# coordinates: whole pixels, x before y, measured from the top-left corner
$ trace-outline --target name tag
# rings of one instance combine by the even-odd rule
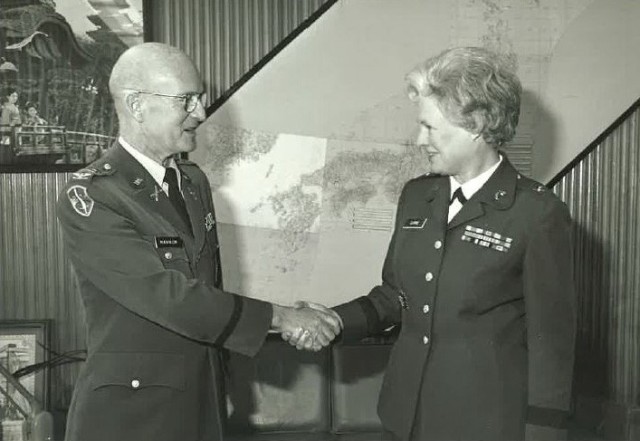
[[[404,224],[402,228],[405,229],[423,229],[427,221],[427,218],[422,219],[420,218],[415,218],[411,219],[407,219]]]
[[[178,247],[183,247],[183,240],[179,237],[155,236],[155,248]]]

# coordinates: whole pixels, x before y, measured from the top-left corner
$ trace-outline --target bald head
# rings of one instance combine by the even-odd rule
[[[109,82],[110,91],[113,98],[119,122],[120,135],[136,148],[154,159],[161,159],[177,153],[192,151],[195,147],[195,128],[205,119],[204,99],[195,108],[187,106],[187,97],[201,96],[203,89],[202,81],[192,60],[182,51],[169,45],[158,43],[144,43],[130,48],[121,55],[114,65]]]
[[[139,90],[166,91],[170,88],[175,88],[177,82],[186,75],[197,74],[197,70],[191,59],[183,52],[175,47],[160,43],[145,43],[131,47],[125,51],[114,64],[109,82],[109,88],[113,97],[117,101],[123,96],[123,92],[127,90]]]

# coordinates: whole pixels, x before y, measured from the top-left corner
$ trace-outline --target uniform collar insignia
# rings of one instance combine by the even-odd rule
[[[512,205],[515,198],[515,192],[517,181],[518,172],[508,160],[505,154],[501,153],[504,159],[498,168],[485,184],[482,188],[480,188],[473,198],[478,200],[500,210],[508,209]]]
[[[151,199],[158,203],[159,199],[159,195],[164,191],[161,188],[156,185],[155,187],[154,185],[154,192],[149,195]]]

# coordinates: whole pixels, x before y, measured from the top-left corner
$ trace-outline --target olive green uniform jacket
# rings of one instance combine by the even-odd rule
[[[223,348],[251,356],[261,347],[270,325],[272,313],[271,305],[223,291],[214,212],[209,183],[203,172],[193,162],[177,161],[182,175],[182,188],[193,234],[155,181],[135,159],[116,143],[100,160],[74,174],[58,198],[58,215],[70,259],[76,271],[86,314],[88,357],[78,378],[69,412],[66,439],[70,441],[208,441],[221,439],[224,400],[216,386],[220,381],[219,350]]]
[[[570,404],[575,338],[575,308],[570,217],[566,206],[542,185],[519,175],[506,158],[483,187],[467,201],[451,222],[447,223],[450,192],[449,176],[423,176],[407,183],[400,197],[395,229],[384,265],[381,283],[366,296],[335,308],[344,320],[343,340],[354,340],[380,331],[396,323],[402,323],[400,335],[393,348],[380,395],[378,411],[384,426],[399,438],[426,441],[466,440],[513,441],[525,439],[558,439],[565,435],[563,427]]]

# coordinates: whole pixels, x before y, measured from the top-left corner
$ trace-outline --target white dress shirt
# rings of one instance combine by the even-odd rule
[[[164,192],[168,197],[168,184],[164,182],[164,179],[166,171],[165,167],[142,153],[133,147],[125,140],[120,136],[118,140],[122,147],[138,161],[147,171],[150,174],[157,184]],[[173,167],[176,171],[178,183],[181,192],[182,192],[180,171],[177,166],[173,157],[170,157],[167,161],[167,167]]]
[[[497,169],[503,160],[502,155],[499,155],[499,161],[489,169],[461,185],[454,177],[449,176],[450,182],[450,201],[454,193],[458,188],[461,188],[462,193],[468,201],[489,179]],[[462,205],[458,199],[456,199],[449,205],[448,219],[448,223],[450,223],[454,216],[459,212],[462,207]]]

